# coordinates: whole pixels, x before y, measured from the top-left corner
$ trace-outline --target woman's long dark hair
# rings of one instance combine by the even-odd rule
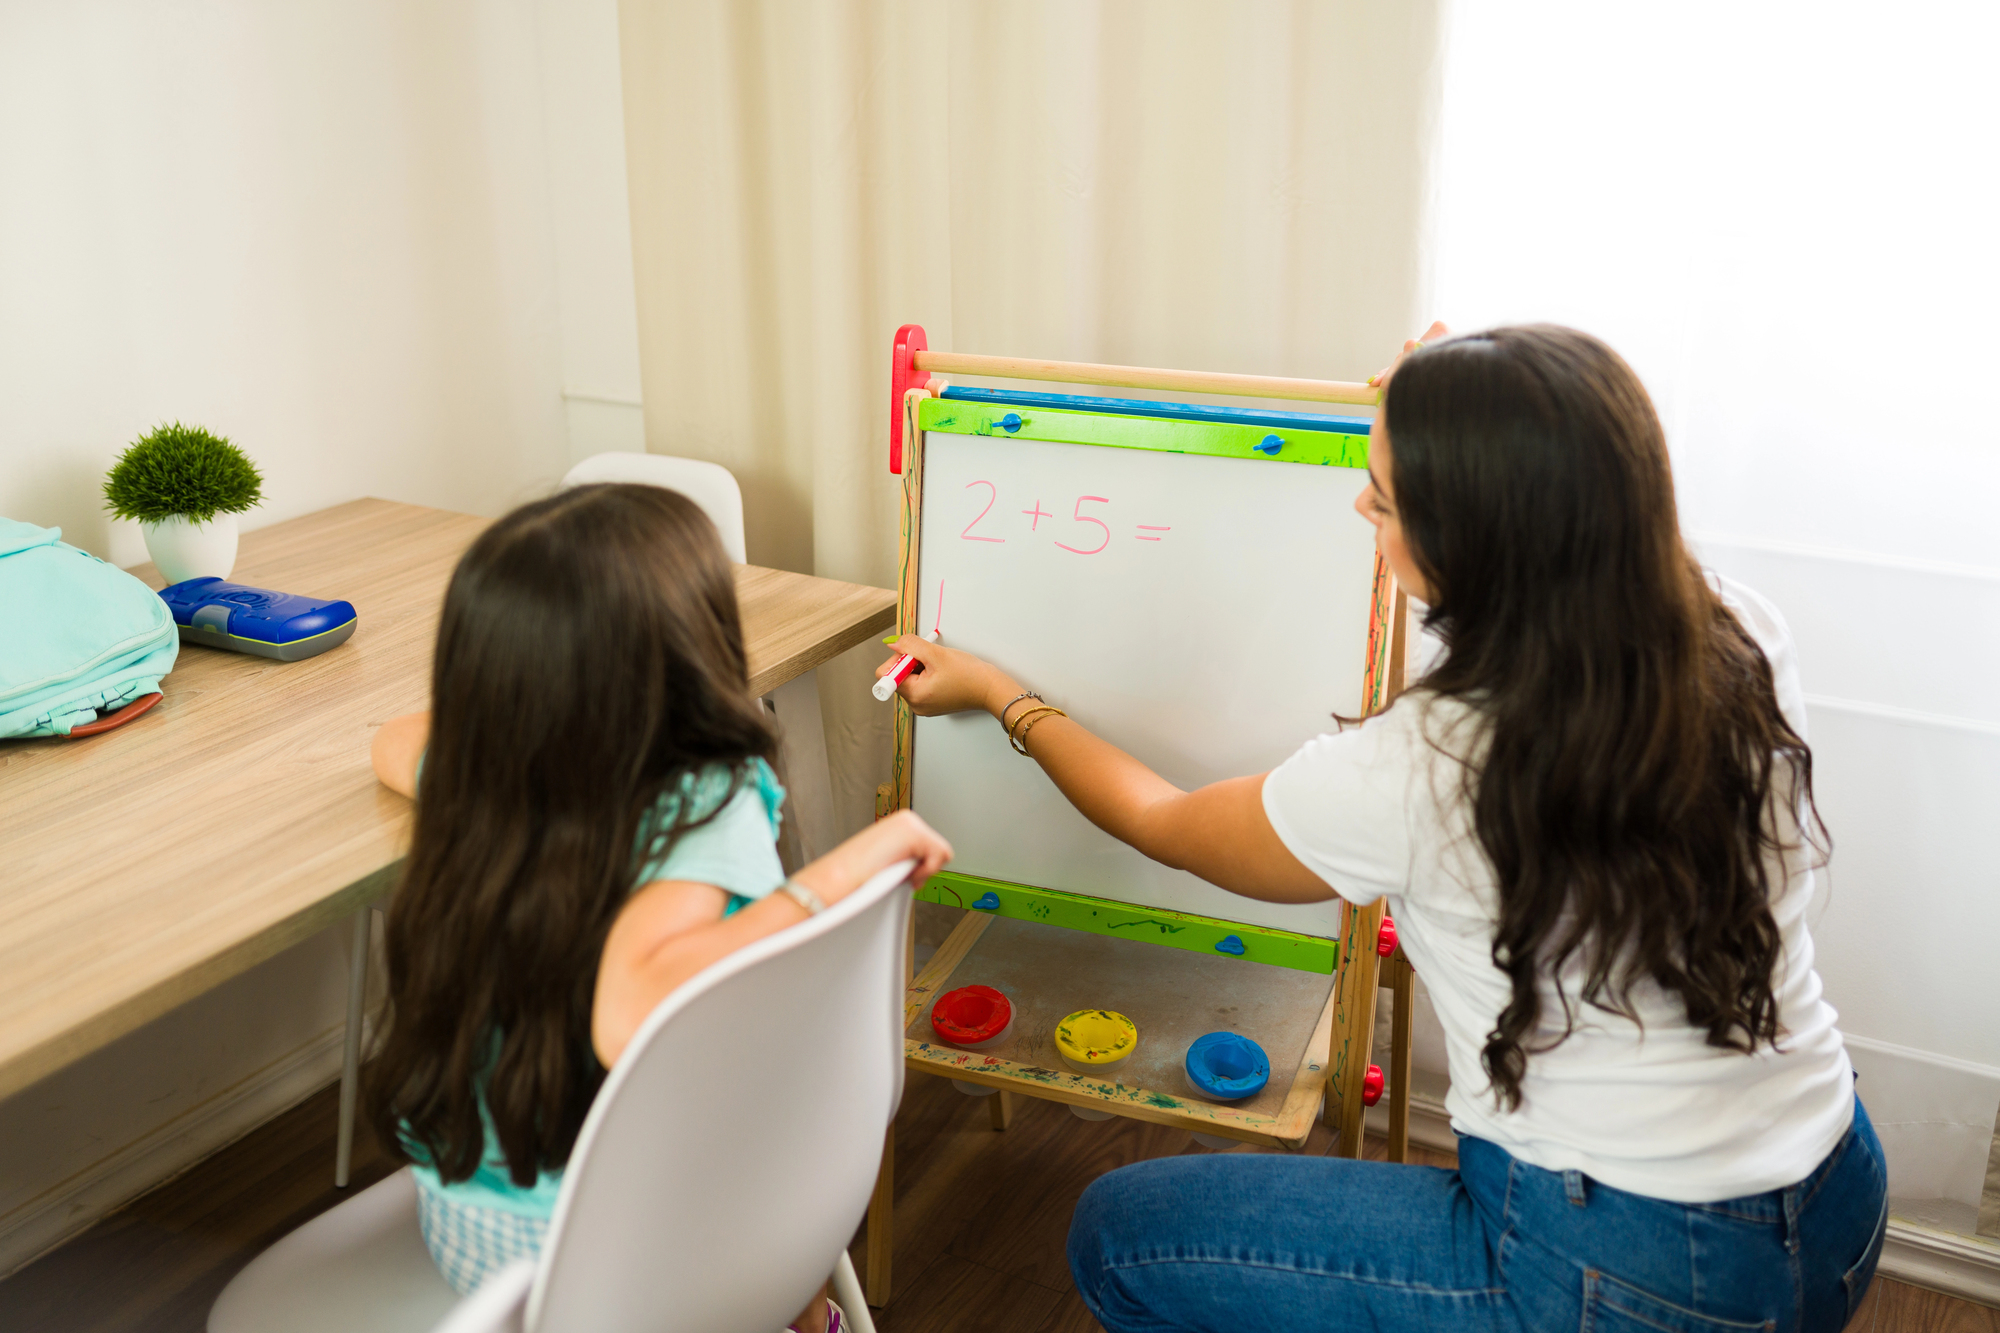
[[[1511,980],[1511,999],[1483,1047],[1483,1066],[1503,1103],[1516,1108],[1542,1005],[1538,981],[1552,975],[1564,1013],[1560,1043],[1575,1027],[1564,967],[1580,964],[1580,1001],[1633,1019],[1632,986],[1644,980],[1677,997],[1710,1045],[1749,1052],[1781,1035],[1773,979],[1782,941],[1771,910],[1770,858],[1797,850],[1800,811],[1811,807],[1811,751],[1779,711],[1769,662],[1706,581],[1681,540],[1665,437],[1648,395],[1630,367],[1601,341],[1564,327],[1500,328],[1423,349],[1398,368],[1384,400],[1394,500],[1412,555],[1434,592],[1427,623],[1442,635],[1447,651],[1417,691],[1470,704],[1483,730],[1465,775],[1476,837],[1497,876],[1500,908],[1492,958]]]
[[[654,486],[583,486],[517,509],[487,529],[459,562],[446,593],[433,664],[431,738],[422,769],[412,850],[386,920],[391,1024],[368,1077],[367,1109],[384,1146],[411,1145],[449,1181],[470,1177],[482,1159],[481,1086],[515,1184],[565,1162],[605,1072],[592,1054],[591,1013],[601,948],[632,888],[640,820],[684,774],[719,762],[742,775],[750,757],[774,755],[776,738],[747,684],[747,665],[731,567],[712,524],[687,497]]]

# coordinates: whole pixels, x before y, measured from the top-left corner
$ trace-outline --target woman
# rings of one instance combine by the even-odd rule
[[[1805,916],[1825,839],[1814,812],[1802,697],[1789,632],[1769,602],[1727,580],[1706,579],[1681,543],[1664,434],[1641,383],[1610,348],[1579,332],[1542,325],[1406,346],[1373,428],[1369,485],[1356,507],[1376,527],[1378,549],[1446,646],[1434,668],[1383,715],[1308,742],[1278,770],[1181,792],[1068,717],[1044,712],[1025,728],[1027,749],[1082,814],[1146,854],[1246,896],[1282,902],[1389,899],[1405,949],[1428,986],[1446,1034],[1458,1170],[1266,1155],[1177,1157],[1134,1165],[1097,1180],[1081,1199],[1069,1238],[1073,1276],[1107,1329],[1840,1329],[1867,1289],[1886,1222],[1883,1160],[1817,975]],[[970,655],[904,638],[924,666],[901,689],[920,714],[984,708],[1006,724],[1022,722],[1021,683]]]

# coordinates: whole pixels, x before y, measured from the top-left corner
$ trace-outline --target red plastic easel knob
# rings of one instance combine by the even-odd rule
[[[1366,1070],[1363,1081],[1362,1098],[1364,1106],[1375,1106],[1379,1101],[1384,1089],[1384,1077],[1380,1066],[1371,1064]]]
[[[892,383],[890,429],[890,472],[901,474],[904,454],[902,433],[905,394],[909,389],[925,387],[930,375],[915,366],[915,354],[927,350],[927,337],[922,325],[909,324],[898,328],[892,347]]]
[[[1380,924],[1376,946],[1378,956],[1386,958],[1393,954],[1398,944],[1398,933],[1393,919],[1385,914]]]

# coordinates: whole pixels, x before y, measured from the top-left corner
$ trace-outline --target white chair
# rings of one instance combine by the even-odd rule
[[[833,812],[829,764],[815,672],[806,672],[781,686],[765,701],[780,723],[782,776],[789,793],[781,849],[787,873],[831,849],[839,840]],[[694,501],[718,529],[726,555],[735,563],[747,563],[742,497],[736,478],[724,467],[710,462],[663,455],[609,452],[580,461],[563,478],[558,489],[599,482],[650,484],[678,491]],[[335,1187],[344,1188],[349,1181],[353,1124],[357,1104],[365,995],[373,913],[380,905],[370,905],[355,913],[350,944],[350,979],[336,1149]]]
[[[348,1200],[274,1244],[231,1281],[210,1312],[208,1333],[692,1333],[774,1333],[797,1313],[833,1268],[835,1295],[860,1333],[874,1330],[846,1249],[873,1191],[883,1140],[901,1096],[905,933],[911,908],[904,862],[816,917],[728,956],[686,983],[651,1013],[599,1093],[579,1136],[540,1263],[512,1265],[459,1302],[433,1267],[418,1231],[415,1184],[406,1170]]]
[[[726,468],[711,462],[654,454],[611,452],[595,455],[575,465],[562,479],[559,490],[590,483],[633,483],[654,485],[681,492],[696,503],[717,527],[725,551],[735,563],[747,563],[742,496],[737,480]]]

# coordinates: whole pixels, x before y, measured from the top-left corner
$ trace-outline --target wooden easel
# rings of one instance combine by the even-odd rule
[[[1343,903],[1337,965],[1296,1069],[1273,1069],[1271,1086],[1247,1107],[1165,1096],[1036,1064],[968,1053],[906,1039],[907,1068],[1000,1090],[987,1099],[993,1129],[1008,1127],[1014,1093],[1268,1146],[1295,1147],[1303,1144],[1316,1117],[1338,1132],[1337,1154],[1360,1157],[1378,986],[1394,987],[1390,1159],[1405,1160],[1407,1145],[1411,971],[1400,950],[1380,955],[1383,903],[1363,909]],[[1378,404],[1379,390],[1362,384],[928,352],[921,327],[906,326],[897,333],[892,366],[891,468],[903,477],[898,630],[917,634],[917,549],[923,494],[923,437],[918,426],[921,403],[943,392],[942,375],[952,374],[1362,405]],[[1378,555],[1364,709],[1386,708],[1403,687],[1408,602]],[[906,1030],[950,984],[967,983],[960,967],[972,959],[996,918],[970,911],[906,990]],[[890,1128],[869,1216],[865,1287],[871,1305],[887,1303],[891,1278],[894,1129]],[[878,814],[910,805],[915,716],[899,698],[896,705],[894,781],[879,795]],[[1174,951],[1136,943],[1134,947],[1170,956]],[[1157,959],[1163,972],[1177,960]]]

